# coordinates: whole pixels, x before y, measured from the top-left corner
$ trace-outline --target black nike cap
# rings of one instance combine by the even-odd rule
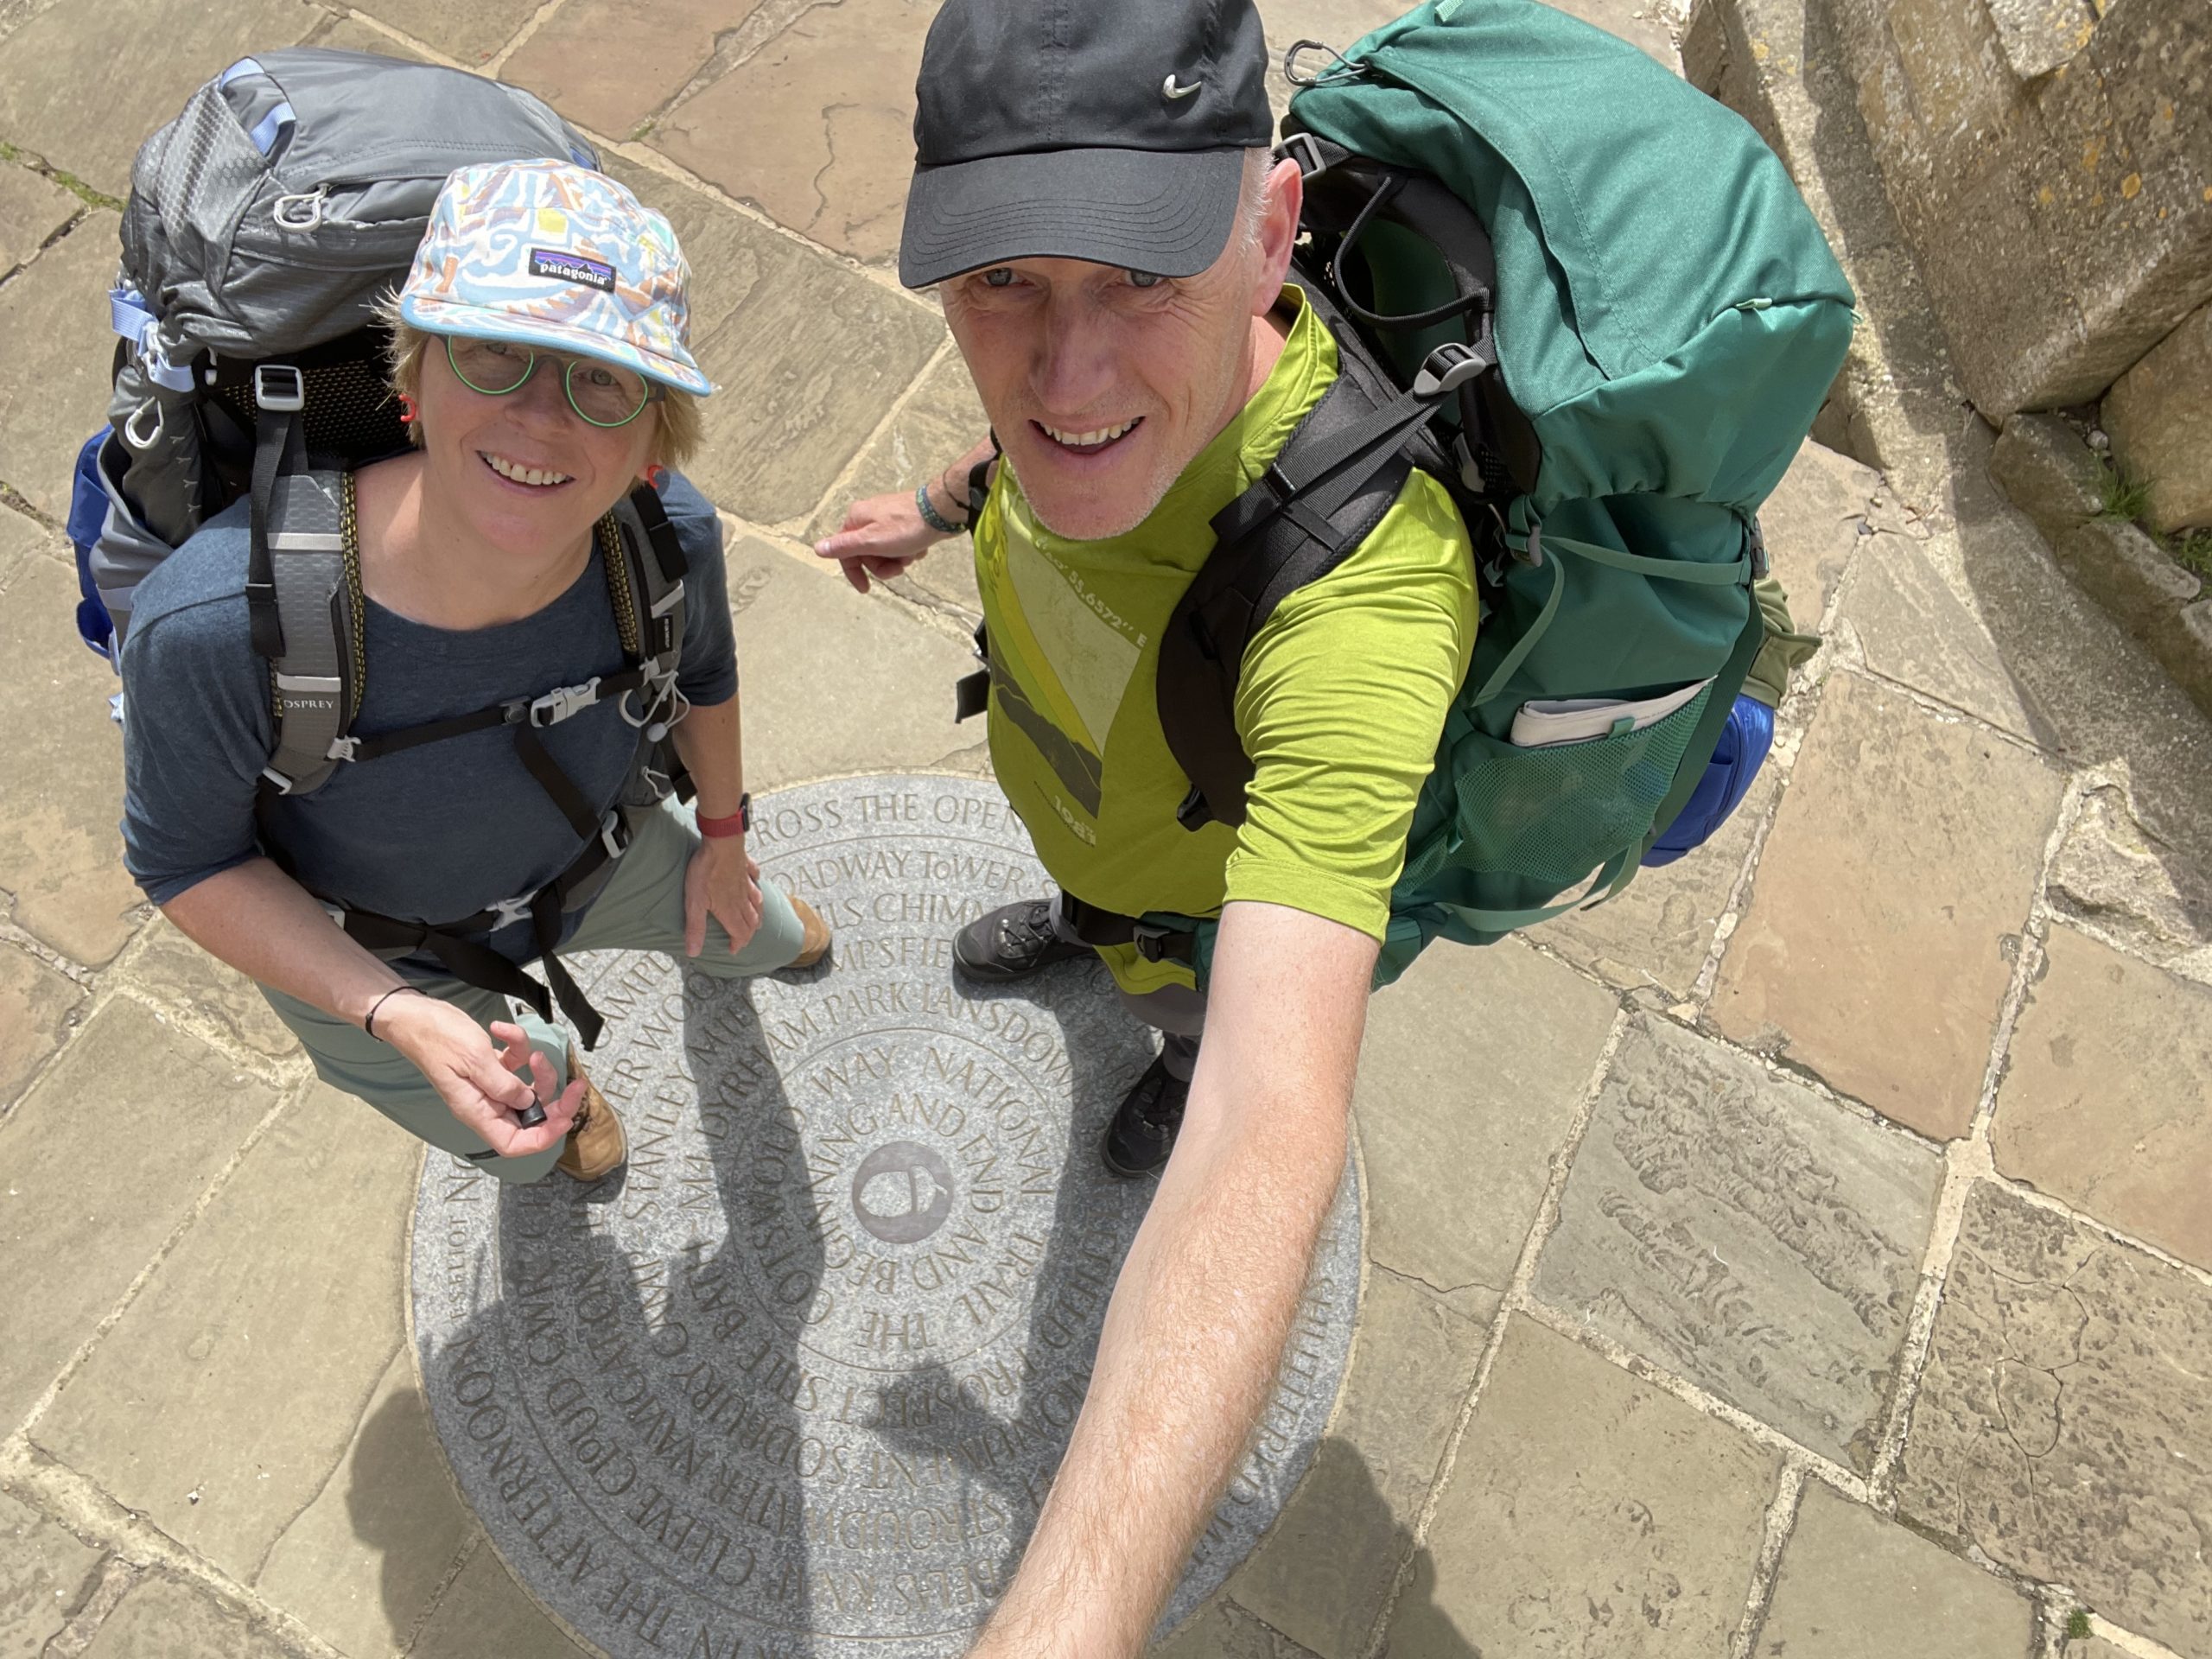
[[[1245,151],[1273,143],[1263,28],[1251,0],[947,0],[930,27],[918,79],[917,168],[907,200],[900,253],[899,280],[915,289],[973,270],[1021,257],[1072,257],[1178,277],[1198,274],[1221,255],[1236,219]]]

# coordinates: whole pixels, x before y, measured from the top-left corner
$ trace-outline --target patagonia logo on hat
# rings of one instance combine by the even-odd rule
[[[590,286],[610,294],[616,290],[616,273],[613,265],[580,255],[536,247],[531,251],[529,268],[531,275]]]

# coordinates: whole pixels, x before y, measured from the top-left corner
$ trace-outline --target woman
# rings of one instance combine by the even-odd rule
[[[682,950],[716,976],[744,976],[820,961],[830,934],[810,907],[760,884],[747,851],[736,668],[716,517],[689,484],[667,474],[698,442],[697,399],[712,390],[686,347],[688,269],[668,223],[612,179],[571,165],[532,162],[466,168],[446,183],[410,273],[392,306],[392,380],[414,447],[347,480],[364,617],[360,706],[349,730],[373,751],[309,794],[271,795],[262,779],[273,744],[268,664],[253,651],[243,591],[249,539],[245,501],[214,518],[144,582],[121,664],[126,695],[126,863],[149,895],[186,934],[255,980],[328,1080],[424,1140],[517,1182],[559,1168],[588,1181],[616,1167],[626,1150],[621,1126],[512,965],[537,957],[567,1003],[574,991],[543,947]],[[652,482],[686,560],[681,650],[673,683],[554,709],[545,693],[617,677],[633,658],[639,608],[609,513],[643,480]],[[644,785],[652,738],[666,734],[696,786],[696,812]],[[437,724],[534,700],[545,715],[442,733]],[[498,987],[518,983],[539,1007],[517,1007]]]

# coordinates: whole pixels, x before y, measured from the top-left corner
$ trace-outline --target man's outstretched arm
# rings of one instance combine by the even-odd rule
[[[865,594],[871,578],[886,579],[902,574],[907,566],[951,532],[938,531],[925,520],[912,492],[898,492],[852,501],[840,530],[816,543],[817,556],[840,561],[849,583]],[[988,437],[925,482],[930,499],[940,517],[962,530],[970,529],[967,486],[972,467],[994,461],[996,447]]]
[[[975,1650],[988,1659],[1116,1659],[1138,1653],[1243,1451],[1274,1382],[1318,1236],[1341,1176],[1351,1099],[1376,944],[1357,931],[1281,906],[1232,902],[1223,916],[1209,991],[1205,1033],[1179,1141],[1112,1294],[1088,1396],[1020,1571]]]

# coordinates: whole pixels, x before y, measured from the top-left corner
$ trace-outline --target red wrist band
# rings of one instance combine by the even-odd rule
[[[735,813],[719,817],[710,817],[702,814],[696,817],[696,827],[702,836],[711,838],[737,836],[747,832],[751,827],[751,806],[749,792],[741,796],[739,809]]]

